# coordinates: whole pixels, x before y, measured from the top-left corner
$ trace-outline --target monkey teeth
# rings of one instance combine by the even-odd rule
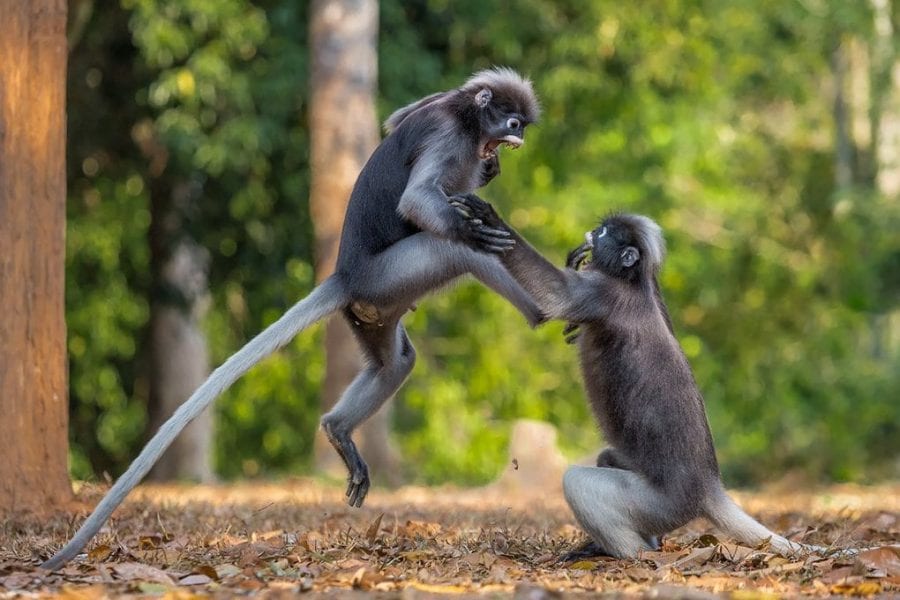
[[[501,142],[507,146],[514,149],[520,147],[524,143],[523,139],[517,136],[512,135],[508,135],[498,141]]]
[[[513,135],[509,135],[502,138],[490,141],[483,147],[479,153],[479,158],[483,160],[496,157],[498,147],[502,145],[514,149],[518,148],[525,142],[522,138]]]

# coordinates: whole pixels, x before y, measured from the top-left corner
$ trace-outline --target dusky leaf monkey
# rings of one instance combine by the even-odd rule
[[[415,352],[400,319],[418,299],[468,272],[512,303],[533,327],[543,319],[533,300],[506,271],[497,257],[514,245],[509,233],[463,219],[447,200],[467,196],[499,173],[498,146],[519,147],[524,141],[525,128],[539,117],[539,105],[530,82],[509,68],[496,68],[476,73],[459,88],[431,95],[394,112],[384,124],[388,133],[362,170],[353,189],[346,213],[335,273],[214,371],[204,384],[165,422],[64,548],[41,566],[55,570],[79,552],[186,425],[248,369],[290,341],[296,334],[337,311],[349,321],[367,364],[320,424],[349,471],[347,494],[349,504],[360,507],[370,486],[367,466],[351,438],[352,431],[381,407],[404,382],[415,362]]]
[[[511,274],[535,299],[547,317],[569,321],[568,333],[579,327],[577,340],[584,383],[593,412],[610,446],[599,455],[596,467],[572,466],[565,472],[563,485],[566,501],[593,542],[574,555],[608,555],[620,558],[635,558],[641,550],[658,549],[658,538],[697,517],[705,517],[730,536],[752,546],[768,541],[775,551],[785,554],[824,549],[798,544],[776,534],[749,516],[728,496],[722,483],[704,403],[688,362],[676,338],[656,277],[666,249],[659,225],[644,216],[620,214],[607,217],[568,258],[566,270],[556,268],[499,218],[490,205],[477,198],[453,199],[452,204],[462,215],[490,227],[509,231],[516,245],[500,258]]]

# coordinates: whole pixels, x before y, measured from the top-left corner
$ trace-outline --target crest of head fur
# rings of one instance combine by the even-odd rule
[[[636,239],[636,245],[647,254],[646,258],[653,268],[657,269],[661,266],[665,253],[665,243],[660,226],[647,216],[630,214],[624,215],[619,214],[616,218],[627,223]]]
[[[522,113],[523,117],[530,123],[536,122],[540,116],[540,106],[533,89],[531,81],[521,76],[513,69],[506,67],[496,67],[480,71],[471,76],[460,89],[466,92],[478,93],[481,89],[489,89],[495,99],[502,98],[515,104]]]
[[[471,92],[474,96],[486,89],[490,91],[488,98],[503,98],[514,103],[523,112],[522,116],[530,123],[536,122],[540,115],[540,107],[530,81],[509,67],[496,67],[477,72],[468,79],[459,89],[465,92]],[[443,100],[451,92],[439,92],[416,101],[393,112],[385,121],[383,127],[388,134],[395,130],[403,120],[416,111],[427,106]]]

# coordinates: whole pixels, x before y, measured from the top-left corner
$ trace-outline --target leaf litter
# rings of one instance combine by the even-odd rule
[[[558,558],[584,540],[559,494],[509,497],[494,489],[404,488],[394,491],[374,490],[363,509],[346,507],[339,487],[305,479],[285,482],[212,486],[142,485],[83,553],[55,574],[44,571],[37,566],[67,539],[84,516],[61,515],[50,520],[22,515],[9,515],[0,526],[0,597],[55,597],[86,600],[110,597],[158,597],[171,598],[310,595],[341,598],[372,595],[385,598],[478,597],[554,598],[577,594],[665,598],[731,598],[747,600],[803,596],[887,598],[900,595],[900,484],[873,487],[837,486],[819,491],[742,494],[738,500],[758,519],[798,541],[835,548],[867,548],[855,556],[821,555],[782,558],[765,547],[749,548],[725,537],[700,520],[667,535],[660,550],[630,561],[598,556],[562,564]],[[98,502],[103,489],[83,485],[78,504]]]

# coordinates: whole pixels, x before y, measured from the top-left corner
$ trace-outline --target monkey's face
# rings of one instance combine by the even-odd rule
[[[641,253],[637,245],[636,237],[628,226],[618,222],[614,219],[607,219],[597,228],[585,234],[586,246],[590,248],[592,256],[589,267],[599,270],[605,274],[614,277],[631,281],[637,280],[640,276],[641,258]]]
[[[513,148],[519,148],[524,142],[525,129],[529,122],[521,109],[517,107],[516,103],[499,95],[495,95],[490,89],[485,88],[476,95],[476,104],[479,108],[480,112],[479,118],[481,127],[478,156],[483,160],[495,157],[499,146],[504,145]]]

